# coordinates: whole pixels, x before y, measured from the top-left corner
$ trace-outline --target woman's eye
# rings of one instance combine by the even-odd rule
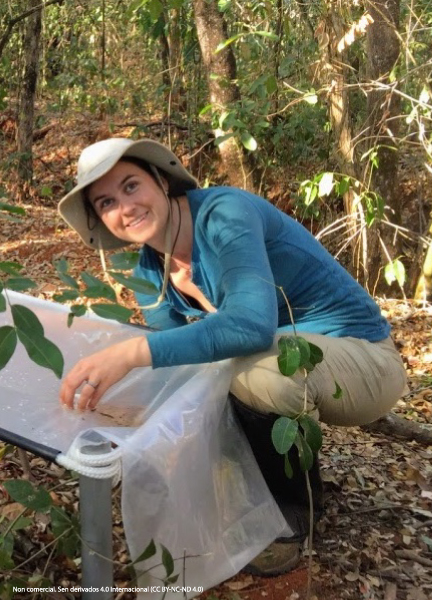
[[[110,206],[113,200],[110,198],[105,198],[100,201],[99,204],[98,209],[99,207],[99,211],[103,211],[104,210]]]
[[[132,193],[137,188],[138,184],[136,181],[131,181],[126,184],[125,189],[126,193]]]

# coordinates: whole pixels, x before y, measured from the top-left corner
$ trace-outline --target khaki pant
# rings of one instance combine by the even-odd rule
[[[324,358],[307,376],[307,411],[314,417],[328,424],[348,426],[365,424],[374,421],[388,412],[406,390],[406,375],[402,361],[390,337],[382,341],[373,343],[351,337],[337,338],[315,334],[302,333],[301,337],[321,348]],[[234,375],[231,387],[231,391],[238,399],[251,408],[261,412],[292,416],[299,414],[304,408],[305,380],[303,372],[299,371],[291,377],[285,377],[279,372],[277,360],[278,353],[277,340],[282,334],[278,334],[270,351],[234,359]],[[335,399],[336,381],[343,391],[340,399]]]

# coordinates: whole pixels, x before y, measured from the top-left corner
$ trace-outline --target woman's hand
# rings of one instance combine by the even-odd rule
[[[111,346],[79,361],[64,379],[60,391],[60,402],[69,408],[88,409],[93,409],[107,390],[115,383],[123,378],[135,367],[151,365],[151,356],[146,336],[141,336]],[[77,403],[74,402],[76,392],[79,386],[83,386]]]

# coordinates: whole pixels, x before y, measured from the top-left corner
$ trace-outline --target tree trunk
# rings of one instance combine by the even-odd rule
[[[18,129],[17,134],[17,146],[19,157],[19,164],[18,169],[21,182],[24,190],[26,185],[31,183],[33,175],[33,158],[32,154],[33,138],[34,114],[34,107],[39,65],[40,46],[40,42],[42,19],[42,10],[38,10],[27,17],[24,38],[24,71],[23,82],[20,94],[19,101]],[[31,9],[40,5],[40,0],[29,0],[28,8]]]
[[[240,92],[234,81],[236,77],[236,63],[231,44],[216,54],[217,47],[227,39],[226,32],[226,25],[222,15],[218,9],[217,0],[193,0],[196,23],[197,33],[207,77],[210,95],[210,101],[214,108],[221,113],[240,100]],[[253,191],[252,172],[252,162],[239,145],[235,137],[231,137],[218,145],[223,165],[231,185],[247,189]],[[216,138],[228,133],[217,128],[215,132]]]
[[[168,35],[169,53],[169,71],[171,86],[171,105],[181,112],[187,110],[186,101],[186,94],[183,77],[182,52],[182,46],[181,25],[182,13],[181,9],[171,9],[169,16],[169,31]]]
[[[345,23],[340,13],[340,8],[336,0],[329,0],[327,18],[319,24],[316,34],[321,55],[320,64],[320,75],[321,83],[329,87],[328,100],[330,122],[336,143],[335,156],[339,171],[355,179],[359,179],[355,164],[353,136],[350,117],[349,93],[346,86],[348,79],[348,63],[346,51],[339,52],[337,48],[339,42],[345,33]],[[347,233],[353,254],[353,263],[355,267],[357,280],[365,283],[365,258],[367,254],[367,238],[362,207],[354,190],[350,188],[343,196],[345,213],[348,217],[347,226]]]
[[[274,70],[274,75],[277,82],[279,78],[280,57],[281,57],[282,42],[284,30],[283,29],[284,9],[283,0],[277,0],[276,7],[276,22],[275,33],[278,37],[274,44],[273,52]],[[277,87],[274,93],[272,101],[273,107],[273,112],[277,113],[279,109],[279,98],[278,89]]]
[[[166,22],[165,15],[161,15],[160,19],[163,19],[163,26],[159,35],[159,42],[160,46],[159,53],[162,69],[162,81],[165,87],[169,88],[171,83],[170,74],[170,64],[169,59],[170,51],[169,46],[168,39],[165,32],[165,24]]]
[[[397,117],[400,113],[400,97],[391,90],[372,89],[368,94],[367,103],[366,135],[369,149],[375,147],[377,153],[378,167],[372,171],[371,188],[382,197],[392,213],[391,220],[397,224],[401,222],[400,196],[398,178],[398,154],[396,140],[398,133],[398,121]],[[368,77],[371,82],[390,83],[389,75],[398,60],[400,49],[400,43],[396,32],[399,26],[400,0],[369,0],[368,9],[374,21],[367,29],[367,67]],[[382,252],[377,234],[372,244],[368,264],[368,277],[371,282],[377,282],[382,262]],[[382,240],[389,242],[392,233],[383,229],[381,233]],[[390,251],[390,243],[386,243],[390,254],[397,255],[399,250]]]
[[[414,298],[417,300],[420,300],[424,302],[428,302],[432,301],[432,242],[430,242],[428,246],[420,277],[416,287]],[[429,228],[429,233],[432,237],[432,221]]]

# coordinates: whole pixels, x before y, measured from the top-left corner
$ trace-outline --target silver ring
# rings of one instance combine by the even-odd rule
[[[93,383],[88,380],[85,380],[84,383],[91,386],[92,387],[96,390],[99,384],[100,383]]]

